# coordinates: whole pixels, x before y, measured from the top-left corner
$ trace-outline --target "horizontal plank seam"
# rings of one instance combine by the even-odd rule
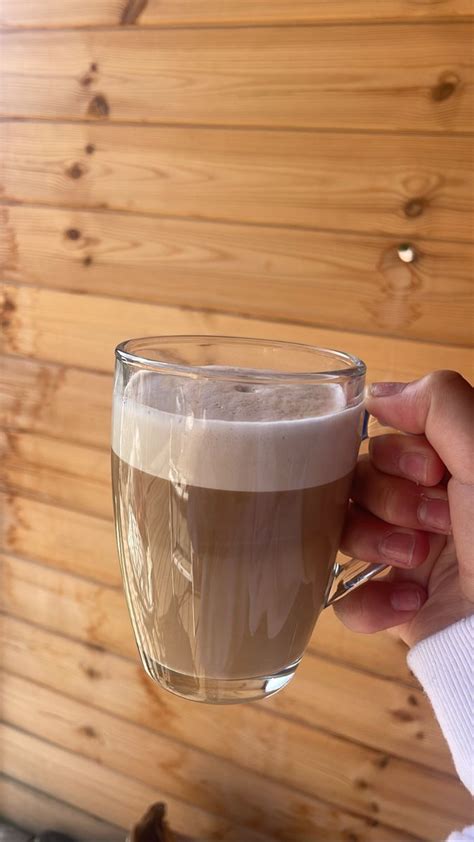
[[[28,563],[47,571],[52,569],[61,575],[67,575],[84,582],[90,585],[122,594],[123,590],[122,585],[115,585],[91,578],[76,571],[72,572],[45,562],[37,558],[22,555],[6,547],[0,547],[0,554],[10,557],[20,562]],[[316,650],[310,642],[307,652],[310,656],[330,664],[335,663],[357,673],[380,679],[384,681],[404,688],[411,692],[414,687],[414,683],[390,676],[359,666],[354,665],[352,661],[347,661],[342,658],[330,657]],[[81,643],[86,646],[103,649],[126,661],[135,663],[134,659],[118,650],[107,649],[101,644],[90,644],[69,634],[54,632],[49,627],[30,619],[26,620],[21,615],[10,612],[2,612],[35,626],[72,641]]]
[[[143,130],[150,128],[168,128],[188,130],[260,132],[279,133],[323,134],[393,136],[414,137],[443,137],[450,138],[465,137],[470,138],[474,136],[474,132],[465,130],[428,130],[372,129],[367,129],[355,127],[318,127],[258,124],[207,123],[197,122],[190,123],[166,121],[160,122],[155,121],[125,120],[116,119],[100,123],[94,118],[51,117],[12,115],[2,114],[0,118],[0,124],[17,123],[36,124],[93,125],[99,128],[139,127]]]
[[[455,17],[451,15],[439,15],[433,19],[420,19],[405,17],[385,19],[370,18],[362,19],[342,19],[330,18],[326,20],[316,21],[311,19],[297,20],[293,19],[268,21],[261,20],[241,22],[233,22],[229,21],[221,23],[217,21],[198,23],[182,22],[184,23],[143,24],[145,23],[129,24],[97,24],[77,26],[62,26],[52,27],[30,26],[5,26],[0,23],[0,34],[32,32],[68,32],[77,30],[91,32],[122,32],[142,30],[149,31],[197,31],[264,29],[308,29],[356,27],[371,28],[401,26],[405,27],[418,26],[430,27],[449,24],[453,26],[460,25],[470,22],[474,19],[474,14],[468,14]]]
[[[9,556],[16,560],[33,564],[47,571],[53,570],[60,574],[69,575],[79,580],[97,588],[106,589],[119,594],[123,594],[123,588],[121,584],[115,585],[99,579],[94,579],[84,574],[75,571],[73,572],[55,564],[50,564],[37,557],[31,556],[25,556],[18,553],[2,544],[0,544],[0,555]],[[113,650],[115,654],[127,660],[133,660],[130,656],[126,656],[117,650]],[[71,640],[80,641],[80,639],[65,633],[64,636]],[[41,624],[37,624],[32,621],[34,625],[47,629],[48,627]],[[118,566],[118,556],[117,558],[117,568]],[[101,644],[98,645],[103,648]]]
[[[337,330],[333,324],[329,325],[325,322],[306,321],[298,317],[289,318],[261,313],[257,314],[235,309],[224,310],[203,306],[199,307],[190,305],[174,303],[167,301],[153,300],[113,294],[108,292],[95,293],[69,288],[9,279],[7,273],[6,277],[0,276],[0,280],[10,286],[68,294],[92,300],[98,297],[115,301],[145,304],[151,307],[170,308],[185,313],[197,313],[205,315],[232,317],[251,323],[257,321],[272,324],[333,331]],[[347,332],[359,336],[407,341],[471,351],[471,346],[454,342],[447,343],[433,338],[426,339],[383,330],[377,333],[371,333],[352,326]],[[92,370],[87,368],[80,370]]]
[[[2,546],[0,554],[18,561],[32,565],[43,570],[54,570],[58,573],[85,582],[90,585],[117,593],[122,593],[122,585],[115,586],[97,579],[93,579],[77,572],[73,572],[44,563],[41,559],[25,556]],[[363,668],[343,659],[326,656],[313,648],[311,643],[306,652],[312,659],[321,660],[326,663],[336,663],[344,667],[349,671],[379,679],[386,683],[402,687],[410,691],[414,688],[414,684],[399,678],[392,677],[367,669]],[[109,649],[111,653],[129,662],[136,663],[134,659],[120,651]],[[66,633],[56,632],[49,630],[53,633],[81,643],[87,646],[87,642]],[[48,627],[29,619],[26,622],[47,630]],[[4,609],[5,613],[10,613],[14,616],[20,616]],[[101,648],[107,648],[100,644],[96,644]]]
[[[42,284],[27,284],[23,282],[13,280],[7,282],[9,287],[43,290],[82,298],[86,295],[89,300],[104,298],[111,301],[134,302],[168,310],[177,310],[181,313],[186,313],[229,317],[239,319],[243,322],[248,322],[250,327],[257,322],[262,322],[269,325],[275,325],[275,331],[281,325],[288,327],[312,328],[316,330],[323,330],[329,333],[339,332],[333,325],[317,322],[306,322],[261,314],[257,315],[233,310],[214,310],[207,307],[193,307],[156,301],[152,302],[121,297],[116,295],[104,294],[97,295],[54,287],[43,286]],[[421,339],[411,336],[400,336],[400,334],[393,334],[388,331],[377,333],[370,333],[352,328],[347,332],[357,336],[363,336],[369,339],[376,339],[382,338],[402,342],[412,342],[418,345],[427,345],[439,347],[447,347],[462,351],[472,351],[471,346],[452,342],[438,342],[433,339]],[[81,371],[89,371],[95,373],[108,374],[109,370],[89,366],[75,366]],[[50,364],[56,362],[45,357],[25,355],[25,359],[34,360]],[[113,350],[111,348],[111,363],[110,374],[112,374]],[[66,368],[70,367],[68,363],[58,363]],[[15,353],[11,356],[17,357]]]
[[[36,435],[46,439],[52,442],[57,441],[65,443],[72,444],[101,453],[110,453],[110,447],[103,446],[93,443],[89,443],[77,442],[77,438],[68,438],[64,436],[48,434],[47,432],[37,431],[34,427],[22,426],[15,427],[5,424],[0,424],[0,431],[14,435],[19,434]],[[4,491],[8,494],[8,487],[5,485]],[[5,355],[0,355],[0,361]]]
[[[6,497],[10,497],[28,500],[33,502],[35,501],[40,502],[47,506],[56,510],[64,510],[73,513],[91,517],[95,520],[109,525],[113,523],[113,518],[93,512],[87,512],[75,506],[61,504],[58,500],[53,498],[53,503],[44,499],[45,495],[41,495],[29,489],[14,491],[0,478],[0,493],[4,493]],[[7,550],[1,542],[1,535],[0,537],[0,549],[7,553]]]
[[[74,696],[54,689],[42,682],[34,681],[12,670],[6,670],[2,668],[0,671],[22,679],[28,683],[35,684],[58,695],[80,703],[101,713],[105,713],[113,719],[130,724],[147,734],[158,734],[167,741],[188,748],[190,747],[199,754],[223,760],[233,766],[244,771],[248,771],[248,767],[210,751],[196,747],[190,743],[168,735],[164,732],[153,729],[145,725],[139,724],[125,717],[112,713],[108,709],[99,707],[95,704],[82,702]],[[408,764],[424,772],[428,771],[434,776],[442,780],[458,780],[457,776],[442,772],[420,763],[396,755],[390,754],[392,758]],[[337,803],[311,795],[307,791],[286,782],[285,783],[264,773],[257,774],[270,782],[275,783],[302,794],[314,801],[342,808]],[[322,732],[343,743],[349,743],[368,750],[376,755],[388,753],[366,745],[355,740],[351,740],[333,732],[324,729],[314,728],[314,730]],[[35,735],[34,732],[30,732],[25,729],[9,724],[9,726],[24,733]],[[347,810],[353,815],[363,818],[366,814],[351,810]],[[258,709],[255,705],[254,710],[260,710],[260,715],[265,717],[270,711]],[[60,746],[47,738],[37,737],[49,744]],[[279,718],[287,719],[286,717],[272,711],[270,715]],[[120,774],[126,774],[106,765],[105,767]],[[310,729],[309,725],[302,723],[298,723],[301,727]],[[76,753],[68,749],[64,749],[72,754]],[[83,758],[88,756],[78,752]],[[169,793],[172,797],[176,797],[173,793]],[[207,812],[205,808],[198,808]]]
[[[9,720],[2,718],[1,723],[5,725],[8,729],[33,738],[46,745],[57,748],[71,756],[78,756],[89,761],[99,767],[112,772],[122,777],[127,780],[131,780],[136,782],[147,788],[153,789],[154,785],[150,783],[146,783],[142,780],[122,771],[120,771],[109,765],[99,761],[79,750],[74,750],[67,748],[61,743],[37,734],[34,730],[32,730],[12,724]],[[157,788],[164,797],[168,796],[179,803],[184,804],[208,816],[213,816],[217,818],[222,818],[222,815],[186,799],[160,786]],[[81,809],[76,806],[71,804],[76,809]],[[250,826],[243,824],[243,828]],[[263,830],[262,835],[267,836]],[[30,682],[35,685],[38,682]],[[29,679],[22,679],[28,682]],[[114,714],[107,714],[112,717]],[[142,728],[138,725],[134,727]]]
[[[57,803],[58,805],[70,808],[83,815],[87,818],[104,824],[107,830],[121,832],[128,829],[112,823],[88,811],[71,804],[57,797],[36,788],[10,775],[0,772],[0,781],[3,780],[19,786],[34,794]]]
[[[264,229],[340,235],[360,239],[367,237],[382,241],[388,238],[401,242],[408,240],[418,243],[437,243],[474,246],[472,239],[460,239],[433,237],[408,231],[400,234],[388,231],[376,232],[369,230],[358,230],[347,228],[337,228],[314,226],[306,226],[293,223],[260,222],[256,221],[222,217],[181,215],[142,210],[138,211],[116,208],[105,208],[83,205],[53,204],[42,202],[35,202],[10,199],[0,199],[0,208],[25,208],[39,210],[54,210],[89,215],[98,214],[106,217],[116,215],[134,218],[141,218],[207,225],[218,225],[236,228],[240,227]]]

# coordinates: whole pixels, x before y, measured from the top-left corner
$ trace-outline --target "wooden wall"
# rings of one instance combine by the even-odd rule
[[[81,839],[116,840],[154,799],[166,800],[173,828],[194,838],[254,842],[396,842],[440,839],[470,819],[469,806],[425,697],[406,668],[404,648],[385,634],[364,640],[345,631],[328,611],[324,614],[297,677],[286,691],[268,702],[220,710],[183,702],[157,690],[139,668],[122,596],[112,530],[108,448],[113,347],[120,339],[142,334],[200,332],[298,339],[347,349],[367,359],[371,379],[408,379],[442,366],[469,373],[472,332],[472,44],[471,0],[116,0],[2,0],[0,105],[2,252],[0,424],[2,543],[2,638],[0,815],[32,830],[47,826],[72,831]],[[414,263],[402,262],[398,248],[408,242],[416,252]]]

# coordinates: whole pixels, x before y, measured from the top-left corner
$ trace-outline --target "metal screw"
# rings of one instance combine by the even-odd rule
[[[411,263],[415,261],[417,256],[415,249],[411,244],[407,243],[402,243],[397,248],[397,252],[399,257],[402,262],[407,263]]]

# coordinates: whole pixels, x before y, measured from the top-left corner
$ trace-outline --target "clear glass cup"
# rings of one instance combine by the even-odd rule
[[[117,346],[113,412],[112,465],[116,536],[128,606],[141,659],[147,674],[165,688],[185,698],[214,703],[228,703],[266,697],[283,688],[294,675],[321,609],[328,603],[336,581],[336,598],[380,571],[380,566],[365,567],[351,578],[335,561],[362,432],[365,364],[350,354],[291,343],[225,337],[167,336],[129,340]]]

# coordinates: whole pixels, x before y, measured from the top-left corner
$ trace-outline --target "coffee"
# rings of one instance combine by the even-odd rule
[[[248,679],[279,674],[296,666],[305,648],[324,600],[330,573],[338,547],[358,444],[360,407],[347,409],[341,387],[326,385],[317,390],[210,383],[206,387],[189,381],[171,410],[162,378],[159,393],[151,381],[136,374],[114,411],[113,478],[118,542],[128,602],[143,664],[154,679],[170,673],[175,684],[192,687],[202,675],[209,679]]]

